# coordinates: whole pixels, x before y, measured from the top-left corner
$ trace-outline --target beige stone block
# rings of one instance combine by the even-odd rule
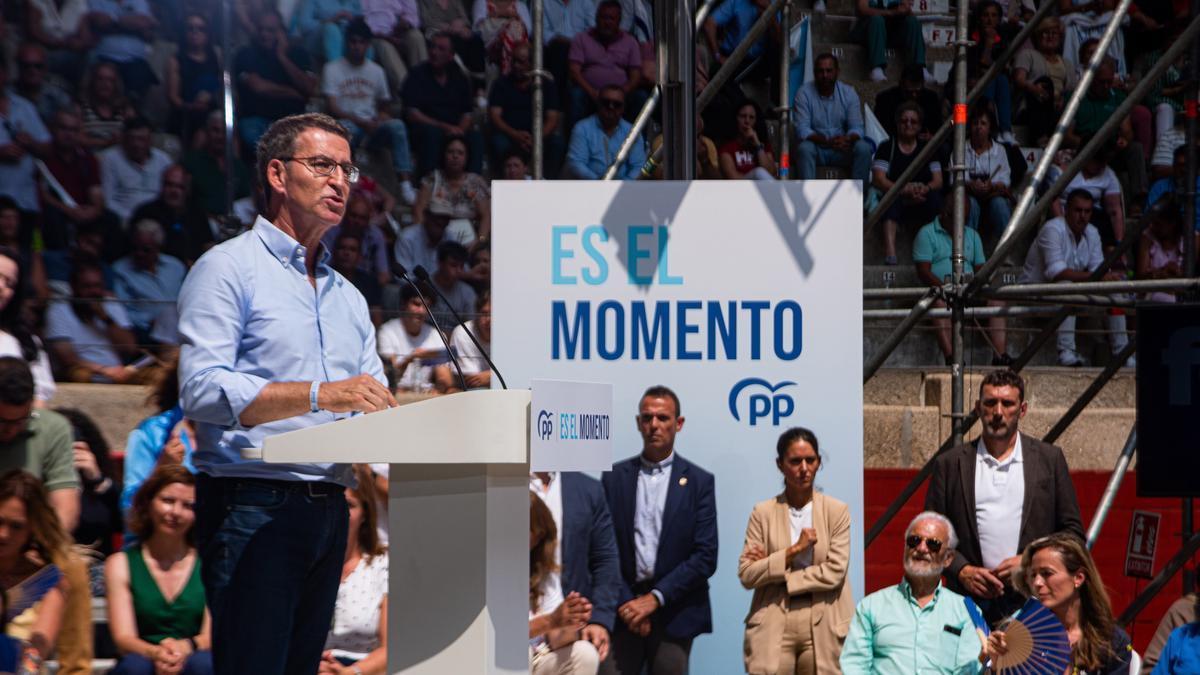
[[[864,403],[887,406],[923,406],[925,393],[924,386],[925,372],[919,368],[893,368],[879,370],[864,386]]]
[[[1026,380],[1026,398],[1029,402],[1031,409],[1038,408],[1069,407],[1094,382],[1101,369],[1044,368],[1031,370],[1023,374]],[[1132,370],[1114,375],[1089,403],[1089,407],[1121,408],[1134,407],[1136,398],[1136,383],[1134,374]]]
[[[864,405],[864,468],[918,468],[936,448],[938,428],[938,409],[930,407]]]
[[[151,392],[150,387],[135,385],[57,383],[57,393],[50,402],[51,408],[75,408],[85,413],[95,421],[113,452],[123,452],[129,432],[142,420],[158,412],[155,407],[145,401]]]
[[[1089,407],[1081,413],[1055,442],[1063,451],[1071,470],[1112,471],[1135,421],[1137,411],[1133,408],[1105,408]],[[1022,422],[1021,430],[1030,435],[1041,439],[1066,411],[1066,407],[1054,409],[1030,410]]]

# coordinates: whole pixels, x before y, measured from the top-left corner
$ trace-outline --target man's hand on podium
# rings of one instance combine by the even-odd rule
[[[361,412],[368,413],[384,410],[398,405],[391,392],[370,375],[362,374],[347,379],[321,384],[318,394],[318,405],[320,409],[332,412]]]

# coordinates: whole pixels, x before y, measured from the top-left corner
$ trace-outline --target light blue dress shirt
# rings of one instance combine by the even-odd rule
[[[654,579],[657,554],[661,534],[664,510],[670,482],[674,453],[659,463],[650,462],[642,457],[638,475],[634,524],[635,566],[636,580],[640,582]],[[655,588],[653,592],[659,601],[660,605],[665,603],[661,594]]]
[[[322,248],[316,270],[316,290],[308,282],[305,264],[306,248],[260,216],[251,230],[217,246],[201,257],[188,275],[179,298],[181,346],[179,374],[183,414],[196,422],[197,447],[194,459],[197,470],[217,477],[255,477],[273,479],[335,481],[349,486],[353,481],[349,464],[271,464],[242,458],[242,449],[259,448],[267,436],[330,422],[350,415],[328,412],[308,413],[247,428],[238,423],[240,415],[270,382],[336,382],[365,372],[387,386],[366,302],[357,289],[328,265],[330,254]]]
[[[868,595],[858,605],[840,656],[841,670],[848,675],[890,675],[973,674],[981,672],[982,666],[978,660],[982,645],[960,595],[939,585],[931,601],[924,607],[918,606],[907,579],[898,584]]]
[[[104,34],[100,39],[94,54],[102,59],[123,63],[148,58],[150,51],[150,46],[141,36],[126,32],[117,31]],[[115,22],[119,22],[123,17],[134,14],[152,17],[152,12],[146,0],[89,0],[89,11],[106,15]]]
[[[622,118],[611,136],[604,131],[596,115],[592,115],[578,122],[572,131],[569,144],[567,158],[570,178],[599,180],[616,157],[622,144],[632,128],[630,123]],[[646,153],[644,141],[639,137],[635,142],[627,159],[618,169],[615,177],[621,180],[636,180],[646,159]]]
[[[177,258],[160,253],[154,273],[138,268],[129,255],[113,263],[114,291],[117,297],[124,302],[130,320],[138,329],[149,330],[167,303],[175,303],[187,272],[186,268]]]
[[[37,185],[35,179],[35,167],[32,155],[27,152],[14,162],[0,162],[0,195],[7,196],[14,200],[19,208],[25,211],[39,211],[39,205]],[[7,114],[0,124],[0,147],[15,143],[15,137],[21,133],[26,133],[38,143],[48,143],[51,139],[50,134],[43,123],[33,103],[8,89],[5,93],[8,99],[9,107]]]
[[[595,19],[595,4],[593,0],[570,0],[566,2],[562,0],[545,0],[543,12],[543,38],[545,44],[549,44],[553,39],[562,38],[569,40],[580,32],[594,27]]]
[[[861,102],[853,87],[839,81],[835,83],[835,88],[831,96],[827,98],[820,95],[814,82],[805,83],[797,92],[794,103],[795,125],[799,140],[805,140],[815,133],[828,137],[843,135],[856,134],[861,138],[865,136]]]
[[[724,0],[710,15],[717,26],[725,30],[723,39],[719,46],[721,53],[727,55],[731,54],[749,33],[751,28],[760,16],[761,11],[752,0]],[[752,45],[746,56],[752,59],[758,57],[763,51],[765,47],[765,39],[761,38]]]

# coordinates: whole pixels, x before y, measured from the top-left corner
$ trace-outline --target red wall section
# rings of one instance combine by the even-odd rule
[[[1115,613],[1119,614],[1149,582],[1124,576],[1124,558],[1133,510],[1155,511],[1163,515],[1154,567],[1156,575],[1180,547],[1181,500],[1138,498],[1135,493],[1135,478],[1131,472],[1125,479],[1092,553],[1111,596]],[[902,575],[903,531],[908,522],[922,510],[926,490],[923,485],[866,551],[866,592],[871,592],[898,582]],[[915,470],[887,469],[867,469],[864,482],[866,526],[861,529],[864,537],[868,526],[877,520],[892,501],[916,474]],[[1182,592],[1182,583],[1177,574],[1160,594],[1146,607],[1129,628],[1137,650],[1143,651],[1167,608]],[[1086,531],[1109,479],[1109,472],[1072,472]]]

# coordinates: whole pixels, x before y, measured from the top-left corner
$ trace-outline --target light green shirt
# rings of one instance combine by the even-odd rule
[[[943,280],[952,273],[952,257],[953,242],[951,234],[940,225],[940,218],[935,218],[932,222],[927,224],[920,229],[914,241],[912,254],[914,262],[931,262],[931,272],[937,278]],[[975,268],[984,264],[986,260],[981,239],[977,231],[968,227],[964,231],[964,274],[973,274]]]
[[[49,410],[37,410],[32,413],[26,429],[11,442],[0,445],[0,473],[15,469],[21,469],[42,480],[47,491],[80,487],[80,480],[74,467],[73,434],[70,422],[60,414]]]
[[[973,674],[981,672],[982,667],[978,659],[981,643],[965,607],[962,596],[939,585],[931,601],[924,607],[919,607],[912,595],[909,583],[905,580],[899,584],[873,593],[859,603],[840,657],[841,668],[845,675],[888,675]]]

